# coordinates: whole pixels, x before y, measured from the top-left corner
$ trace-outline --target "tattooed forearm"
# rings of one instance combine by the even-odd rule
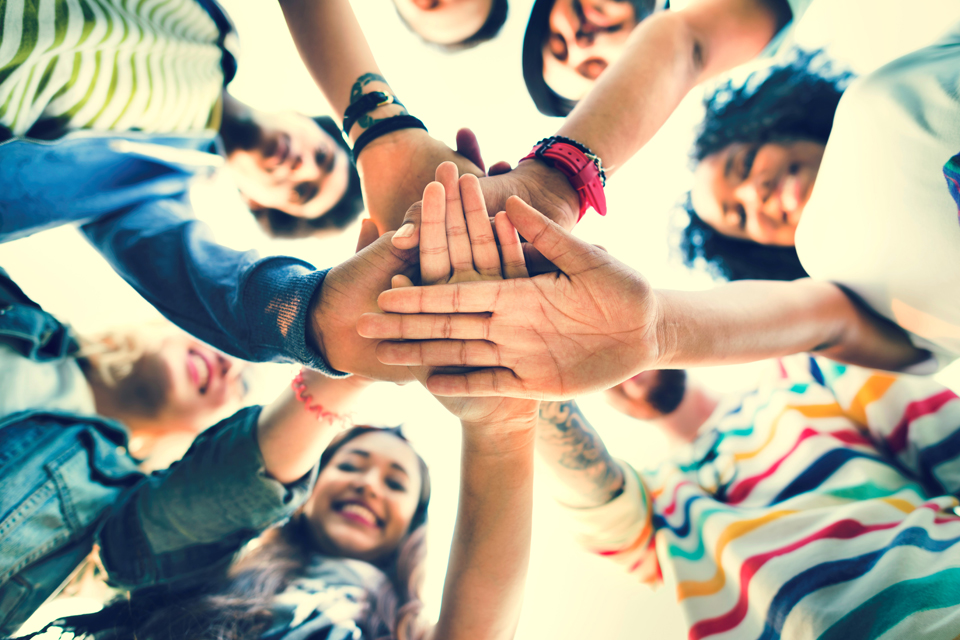
[[[351,88],[350,101],[351,104],[357,101],[363,94],[363,89],[372,82],[381,82],[387,85],[385,78],[379,74],[371,73],[365,73],[358,78]]]
[[[570,488],[601,503],[607,502],[622,491],[623,483],[622,470],[610,455],[599,436],[590,425],[574,401],[562,402],[545,402],[541,404],[538,431],[538,449],[545,462],[553,468],[555,475]]]

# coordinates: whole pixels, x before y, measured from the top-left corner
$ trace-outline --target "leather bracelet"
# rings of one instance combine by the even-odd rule
[[[577,191],[580,205],[578,223],[588,208],[592,207],[599,215],[604,216],[607,210],[605,195],[603,189],[605,185],[605,174],[599,157],[582,144],[561,136],[553,136],[539,141],[528,155],[521,159],[520,162],[532,159],[539,160],[563,173],[572,187]]]
[[[348,106],[344,113],[343,130],[345,135],[349,138],[351,129],[360,117],[382,106],[392,104],[396,104],[403,108],[405,106],[393,95],[378,91],[374,91],[364,95]]]
[[[354,161],[356,161],[361,151],[371,142],[377,138],[401,129],[417,128],[427,131],[426,127],[418,118],[408,115],[399,115],[383,120],[379,121],[364,131],[358,138],[353,147],[353,151]]]

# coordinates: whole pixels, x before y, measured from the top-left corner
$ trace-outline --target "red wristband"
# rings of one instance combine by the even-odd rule
[[[578,221],[582,218],[588,207],[592,207],[599,215],[604,216],[607,210],[605,195],[603,189],[605,181],[602,166],[598,157],[582,148],[572,141],[566,142],[563,137],[556,136],[539,141],[529,154],[519,161],[537,159],[563,173],[572,187],[577,191],[580,205]]]

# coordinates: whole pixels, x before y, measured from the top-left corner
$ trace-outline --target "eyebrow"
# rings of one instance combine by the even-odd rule
[[[369,452],[359,449],[350,449],[347,453],[358,455],[368,460],[371,456]],[[409,477],[410,475],[406,468],[399,464],[395,462],[391,462],[390,467],[399,471],[403,473]]]
[[[728,153],[724,168],[724,178],[729,178],[730,174],[733,171],[734,157],[735,154],[731,153]]]

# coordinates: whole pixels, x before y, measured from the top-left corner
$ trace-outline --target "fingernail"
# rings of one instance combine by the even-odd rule
[[[409,237],[413,234],[414,228],[413,223],[409,223],[402,226],[395,234],[394,238],[405,238]]]

